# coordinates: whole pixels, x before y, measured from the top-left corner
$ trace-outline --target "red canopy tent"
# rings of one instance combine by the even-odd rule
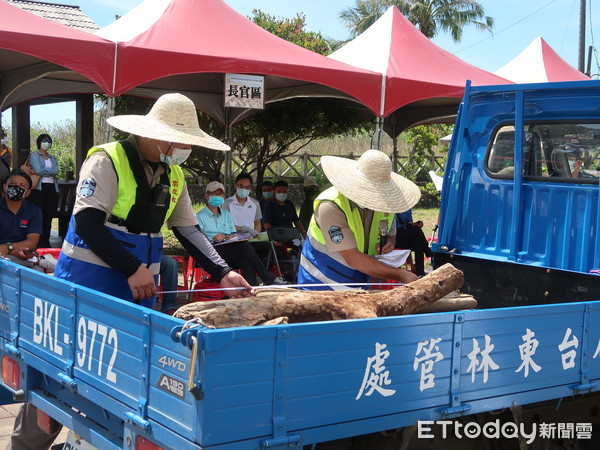
[[[495,74],[516,83],[557,82],[566,81],[589,80],[590,78],[570,65],[555,52],[542,37],[537,37],[517,56],[501,68],[494,72]]]
[[[111,40],[120,41],[117,59],[114,95],[127,94],[151,96],[155,97],[169,90],[176,90],[190,96],[199,108],[221,122],[231,126],[246,111],[238,109],[228,117],[223,105],[224,87],[224,73],[235,73],[265,75],[266,102],[301,96],[322,96],[346,98],[358,101],[376,113],[379,109],[379,90],[381,75],[336,61],[305,49],[272,35],[232,9],[221,0],[147,0],[133,10],[102,30],[97,34]]]
[[[2,22],[0,29],[0,110],[25,100],[57,93],[92,93],[111,92],[115,44],[106,40],[35,15],[2,1],[0,5],[0,15]]]
[[[392,6],[375,23],[359,36],[328,57],[383,74],[385,79],[381,92],[382,101],[378,116],[387,117],[396,111],[397,132],[420,121],[437,117],[456,114],[457,107],[463,95],[466,81],[471,80],[473,85],[483,85],[506,84],[508,81],[465,62],[434,44],[400,13],[396,6]]]

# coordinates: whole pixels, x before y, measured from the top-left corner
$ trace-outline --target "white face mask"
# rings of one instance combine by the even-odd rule
[[[41,149],[46,151],[50,149],[52,145],[53,144],[46,142],[42,142],[40,146]]]
[[[167,155],[162,153],[159,145],[160,161],[169,165],[181,165],[187,160],[191,153],[191,148],[188,149],[175,147],[171,143],[170,146],[173,151],[172,155]]]

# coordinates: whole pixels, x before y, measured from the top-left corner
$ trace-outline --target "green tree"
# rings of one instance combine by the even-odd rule
[[[340,18],[351,33],[353,37],[363,32],[371,25],[391,6],[397,6],[401,13],[427,37],[431,39],[441,32],[448,32],[455,42],[461,41],[464,27],[473,25],[478,29],[484,31],[491,31],[494,23],[493,18],[486,16],[482,5],[474,0],[355,0],[355,4],[340,13]]]
[[[239,157],[243,162],[245,170],[256,175],[255,180],[257,188],[262,183],[265,171],[269,165],[285,157],[295,154],[317,139],[331,138],[343,134],[357,135],[368,129],[372,133],[372,122],[340,100],[328,98],[298,98],[272,104],[263,112],[234,127],[234,155]]]
[[[293,19],[281,18],[267,14],[259,10],[254,9],[250,18],[253,22],[262,28],[279,37],[302,47],[321,54],[329,54],[331,50],[329,43],[319,32],[313,32],[305,30],[306,22],[305,14],[299,13]]]
[[[401,137],[410,146],[409,159],[404,168],[404,175],[416,182],[421,186],[422,197],[420,203],[420,207],[435,207],[439,206],[440,197],[439,193],[431,181],[429,174],[430,170],[437,171],[438,168],[434,161],[435,157],[441,152],[443,155],[447,150],[447,146],[439,147],[439,139],[449,134],[453,127],[452,125],[438,124],[422,125],[411,128],[402,133]]]

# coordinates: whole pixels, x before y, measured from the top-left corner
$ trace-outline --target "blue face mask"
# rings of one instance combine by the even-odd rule
[[[236,192],[238,197],[243,199],[244,198],[248,197],[249,193],[250,195],[250,190],[241,188],[237,188]]]
[[[273,196],[273,192],[271,191],[265,191],[261,193],[264,198],[272,198]]]
[[[276,193],[275,196],[278,201],[283,202],[287,199],[287,193]]]
[[[214,207],[218,207],[222,206],[224,202],[224,198],[219,196],[210,196],[209,199],[209,204]]]

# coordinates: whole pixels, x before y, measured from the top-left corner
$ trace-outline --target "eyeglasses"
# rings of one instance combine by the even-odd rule
[[[41,139],[41,142],[52,143],[52,140],[50,139]]]

